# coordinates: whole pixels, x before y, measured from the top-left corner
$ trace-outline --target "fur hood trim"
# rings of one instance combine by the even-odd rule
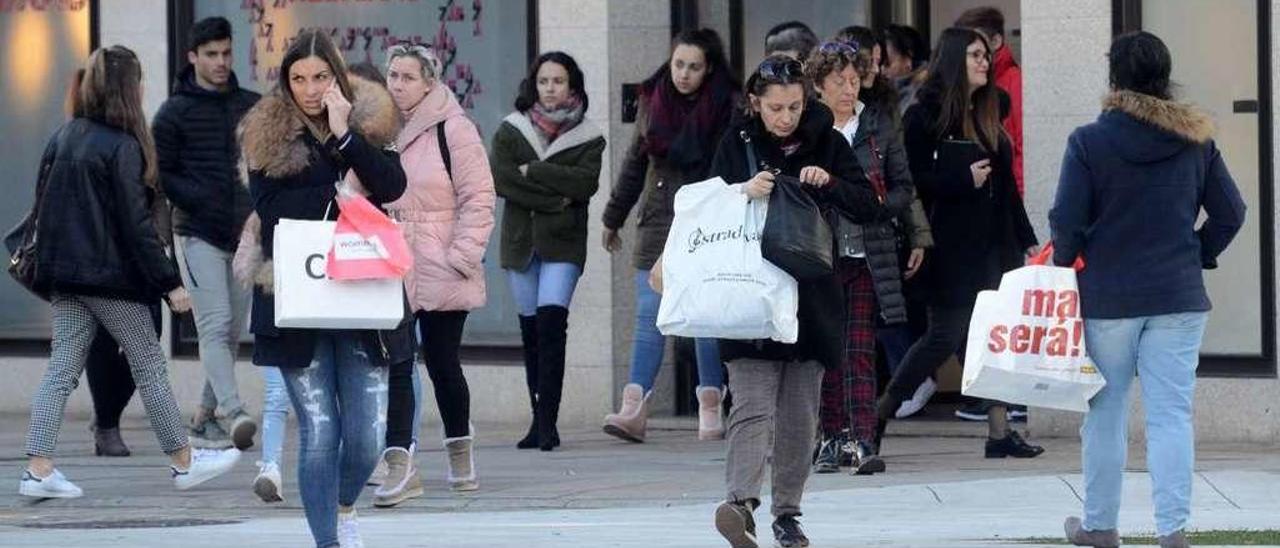
[[[1117,111],[1125,113],[1141,121],[1176,135],[1189,142],[1203,144],[1211,140],[1215,132],[1214,122],[1207,114],[1190,105],[1130,91],[1123,90],[1110,92],[1103,98],[1103,111]]]
[[[276,92],[262,98],[245,116],[237,130],[242,151],[241,170],[247,183],[247,171],[260,171],[268,177],[279,178],[300,173],[310,165],[312,151],[302,137],[307,130],[300,114],[286,98]],[[355,97],[352,102],[350,126],[373,145],[382,148],[394,143],[402,125],[401,116],[388,91],[375,83],[351,74],[350,79]]]

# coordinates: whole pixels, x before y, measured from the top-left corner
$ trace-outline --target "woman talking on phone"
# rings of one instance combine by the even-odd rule
[[[936,246],[924,272],[929,325],[924,336],[911,347],[877,405],[881,419],[892,419],[901,402],[911,397],[917,386],[962,348],[977,294],[983,290],[998,288],[1002,274],[1024,264],[1026,256],[1036,250],[1037,241],[1014,182],[1010,140],[1001,127],[1002,111],[1007,110],[1008,101],[993,83],[989,47],[981,35],[968,29],[951,28],[942,32],[926,81],[918,93],[918,102],[904,113],[904,142],[912,176],[928,212]],[[988,413],[989,435],[985,448],[986,458],[1031,458],[1043,453],[1043,448],[1027,444],[1018,433],[1009,429],[1005,404],[993,403]]]

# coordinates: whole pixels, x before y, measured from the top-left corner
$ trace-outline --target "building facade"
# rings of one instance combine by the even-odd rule
[[[804,0],[782,3],[765,0],[290,0],[0,0],[0,43],[7,45],[1,68],[0,108],[7,130],[0,160],[14,177],[0,182],[12,199],[0,203],[0,223],[13,223],[29,207],[36,160],[46,138],[62,119],[62,96],[72,71],[94,46],[123,44],[137,51],[145,68],[145,107],[154,114],[184,61],[185,29],[194,19],[220,14],[233,22],[237,74],[243,86],[266,92],[277,84],[274,71],[290,36],[303,28],[330,28],[350,61],[382,64],[385,47],[402,39],[430,43],[447,53],[446,79],[488,138],[508,110],[531,57],[542,51],[565,50],[581,63],[592,105],[587,117],[604,128],[609,144],[599,192],[591,203],[591,219],[599,219],[633,132],[634,87],[665,61],[671,35],[684,28],[706,26],[720,31],[736,69],[752,69],[762,50],[764,32],[776,23],[798,18],[826,37],[845,25],[912,24],[933,38],[967,7],[994,4],[1006,13],[1008,38],[1023,66],[1027,206],[1042,239],[1047,237],[1047,221],[1066,139],[1072,129],[1095,118],[1107,86],[1105,54],[1114,33],[1145,28],[1164,37],[1172,49],[1181,96],[1206,108],[1220,125],[1219,143],[1249,205],[1249,224],[1208,281],[1216,307],[1207,337],[1197,401],[1201,439],[1272,441],[1280,438],[1280,381],[1276,379],[1274,163],[1272,2],[1261,0],[990,0]],[[627,378],[633,323],[632,232],[623,230],[624,249],[610,256],[599,246],[601,223],[591,223],[587,264],[571,312],[563,422],[572,425],[594,425],[613,407]],[[514,306],[497,263],[495,238],[486,267],[490,305],[472,315],[464,344],[465,371],[472,385],[473,413],[479,422],[518,423],[528,415]],[[48,308],[5,277],[0,282],[0,360],[17,378],[0,392],[0,412],[24,412],[44,367],[41,342],[48,339]],[[189,320],[168,321],[166,340],[179,358],[170,370],[183,402],[197,395],[203,370],[193,361],[194,339]],[[665,367],[654,402],[658,412],[687,410],[692,393],[689,368]],[[1030,425],[1034,435],[1074,435],[1079,415],[1035,410]],[[87,396],[77,392],[70,411],[88,412]],[[257,375],[240,375],[249,390],[257,389]]]

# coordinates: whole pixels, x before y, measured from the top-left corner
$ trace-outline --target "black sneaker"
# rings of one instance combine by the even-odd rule
[[[1007,457],[1020,458],[1034,458],[1045,452],[1042,447],[1028,444],[1018,432],[1011,430],[1003,439],[988,439],[985,448],[985,458],[1003,458]]]
[[[207,417],[201,422],[192,425],[189,436],[190,445],[195,448],[220,450],[232,448],[234,444],[230,436],[222,427],[217,420],[211,417]]]
[[[817,454],[814,461],[814,472],[819,474],[834,473],[839,471],[841,448],[843,441],[837,437],[832,437],[824,436],[820,443]]]
[[[988,417],[988,413],[992,404],[986,400],[977,400],[966,405],[956,410],[954,414],[958,418],[962,420],[973,421],[987,421]]]
[[[844,429],[837,438],[839,442],[839,453],[838,460],[840,468],[847,468],[855,465],[856,455],[855,441],[849,429]]]
[[[884,462],[871,445],[861,441],[858,441],[851,444],[853,449],[853,455],[852,473],[856,475],[871,475],[877,473],[882,473],[887,469]]]
[[[1024,422],[1027,420],[1028,414],[1027,406],[1023,405],[1008,405],[1007,417],[1010,422]]]
[[[756,528],[751,507],[745,503],[725,501],[715,511],[715,524],[718,531],[730,544],[732,548],[759,548],[756,535]]]
[[[810,543],[808,539],[803,532],[798,521],[794,515],[785,515],[777,517],[772,525],[775,541],[775,545],[784,548],[797,548],[808,547]]]

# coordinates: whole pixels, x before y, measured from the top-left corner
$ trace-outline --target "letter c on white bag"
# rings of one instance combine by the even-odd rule
[[[309,277],[313,279],[325,279],[325,273],[322,268],[317,274],[315,267],[316,260],[321,261],[321,267],[326,258],[323,254],[313,254],[307,257],[305,265],[306,272]]]

